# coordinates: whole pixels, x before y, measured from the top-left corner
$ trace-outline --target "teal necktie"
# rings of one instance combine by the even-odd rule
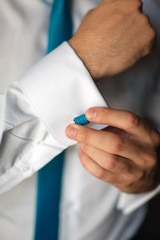
[[[34,240],[58,240],[59,216],[59,207],[61,191],[61,184],[63,169],[64,156],[64,152],[62,152],[39,171],[38,176],[38,182],[37,203],[36,220],[35,231],[35,235]],[[54,0],[51,13],[49,30],[48,53],[50,52],[58,46],[64,41],[70,40],[72,33],[72,23],[71,19],[70,10],[69,0]]]

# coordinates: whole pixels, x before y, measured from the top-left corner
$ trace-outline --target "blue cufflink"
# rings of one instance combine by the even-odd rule
[[[77,124],[81,125],[85,125],[89,123],[89,122],[86,117],[85,114],[83,114],[75,118],[74,119],[73,121]]]

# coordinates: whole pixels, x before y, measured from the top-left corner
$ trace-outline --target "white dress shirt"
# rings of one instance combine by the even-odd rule
[[[74,142],[66,138],[64,132],[65,128],[75,116],[85,112],[90,106],[107,106],[100,91],[112,107],[127,109],[148,117],[158,126],[160,119],[160,114],[158,110],[158,103],[160,99],[158,88],[160,88],[160,77],[159,66],[160,50],[158,44],[152,55],[143,59],[132,68],[118,76],[108,79],[99,85],[100,93],[81,61],[68,44],[64,43],[50,54],[44,57],[47,48],[48,28],[51,5],[49,1],[31,0],[26,1],[14,0],[2,0],[0,12],[0,25],[1,39],[0,52],[1,56],[0,61],[0,74],[1,78],[0,89],[0,124],[1,128],[0,165],[0,235],[2,240],[17,239],[33,240],[34,233],[37,181],[36,172],[60,152],[64,149],[68,148],[66,156],[63,176],[62,195],[60,210],[59,240],[122,240],[129,239],[139,226],[145,215],[145,207],[139,208],[159,191],[159,186],[153,191],[146,194],[125,194],[120,192],[112,186],[92,176],[82,167],[78,158],[77,147]],[[76,30],[85,13],[97,5],[101,1],[91,0],[74,0],[72,8],[74,25],[74,31]],[[160,38],[159,17],[160,2],[156,0],[145,0],[143,9],[151,17],[151,22],[157,31],[157,43]],[[30,68],[24,75],[21,74]],[[42,57],[41,61],[35,64]]]

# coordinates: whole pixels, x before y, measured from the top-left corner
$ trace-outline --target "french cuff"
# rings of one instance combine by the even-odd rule
[[[118,203],[117,204],[117,208],[118,210],[122,210],[124,214],[129,214],[137,209],[146,203],[156,195],[160,192],[160,185],[158,185],[157,188],[152,191],[148,192],[149,193],[133,194],[121,193],[119,199]]]
[[[89,73],[82,62],[66,41],[63,44],[53,51],[37,64],[20,79],[19,82],[20,87],[24,93],[27,97],[35,112],[38,117],[42,120],[46,127],[53,137],[55,139],[60,143],[62,147],[66,148],[71,145],[75,142],[69,139],[65,136],[65,129],[67,125],[73,122],[73,118],[86,112],[89,107],[98,106],[107,106],[103,98],[99,92]],[[95,125],[91,127],[98,129],[103,128],[103,126]]]

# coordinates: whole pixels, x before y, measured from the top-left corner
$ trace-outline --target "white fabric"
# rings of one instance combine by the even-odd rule
[[[89,107],[94,106],[107,106],[101,95],[98,92],[97,88],[83,64],[74,52],[72,48],[68,46],[68,43],[63,43],[61,46],[48,55],[28,72],[19,80],[20,87],[21,87],[31,103],[37,116],[43,121],[47,129],[51,134],[54,139],[60,144],[60,148],[64,148],[68,146],[74,142],[67,138],[65,134],[65,130],[66,126],[73,122],[74,117],[83,114]],[[102,128],[101,126],[95,125],[96,129]],[[36,92],[33,86],[33,82],[36,87]],[[53,111],[50,109],[57,109],[57,111]]]
[[[82,63],[68,44],[64,43],[57,49],[47,56],[21,78],[18,83],[14,83],[5,93],[5,111],[3,132],[4,133],[0,155],[1,160],[0,165],[1,166],[0,171],[1,175],[0,180],[0,188],[2,193],[10,189],[25,178],[30,176],[46,164],[55,156],[59,154],[62,150],[75,143],[74,141],[68,139],[65,135],[65,127],[72,122],[74,117],[83,113],[91,106],[106,106],[105,102],[95,86],[93,81],[84,67]],[[21,86],[33,107],[35,114],[25,98],[22,91],[18,90]],[[99,129],[101,125],[95,125],[95,128]],[[54,75],[59,77],[53,79]],[[22,175],[21,169],[23,169],[23,173]],[[61,69],[63,65],[63,72]]]
[[[33,239],[36,198],[36,177],[34,173],[62,150],[74,143],[65,137],[64,128],[77,115],[84,112],[89,106],[106,105],[95,86],[89,74],[72,49],[65,43],[30,70],[4,92],[5,88],[14,81],[28,68],[45,55],[47,44],[47,32],[51,5],[39,0],[29,0],[25,2],[18,0],[3,0],[0,9],[0,23],[1,41],[0,50],[2,57],[0,61],[0,75],[1,79],[0,90],[0,106],[1,132],[3,136],[0,149],[0,190],[1,194],[0,201],[0,234],[2,239],[24,239],[29,240]],[[76,146],[72,146],[67,151],[63,177],[60,219],[59,240],[115,240],[128,239],[137,229],[145,214],[145,207],[135,210],[159,192],[158,188],[151,193],[130,195],[119,192],[116,188],[93,177],[82,167],[78,159]],[[159,62],[159,47],[157,46],[152,56],[143,59],[131,69],[120,75],[99,84],[100,90],[111,106],[131,110],[143,114],[142,108],[144,104],[145,95],[151,91],[149,104],[153,103],[153,107],[146,110],[147,114],[158,126],[160,118],[158,109],[159,93],[154,93],[154,87],[160,86],[158,60]],[[91,0],[74,0],[73,7],[74,31],[75,31],[85,13],[97,5],[101,1]],[[157,43],[159,38],[159,11],[160,6],[158,0],[144,0],[144,11],[148,13],[151,18],[151,22],[158,32]],[[123,215],[122,212],[129,213],[134,210],[131,214]]]
[[[127,214],[133,211],[144,204],[145,203],[158,193],[160,192],[160,186],[158,185],[154,190],[146,194],[147,193],[135,194],[131,194],[121,193],[121,195],[119,199],[118,205],[118,209],[123,209],[123,211],[126,215]]]

